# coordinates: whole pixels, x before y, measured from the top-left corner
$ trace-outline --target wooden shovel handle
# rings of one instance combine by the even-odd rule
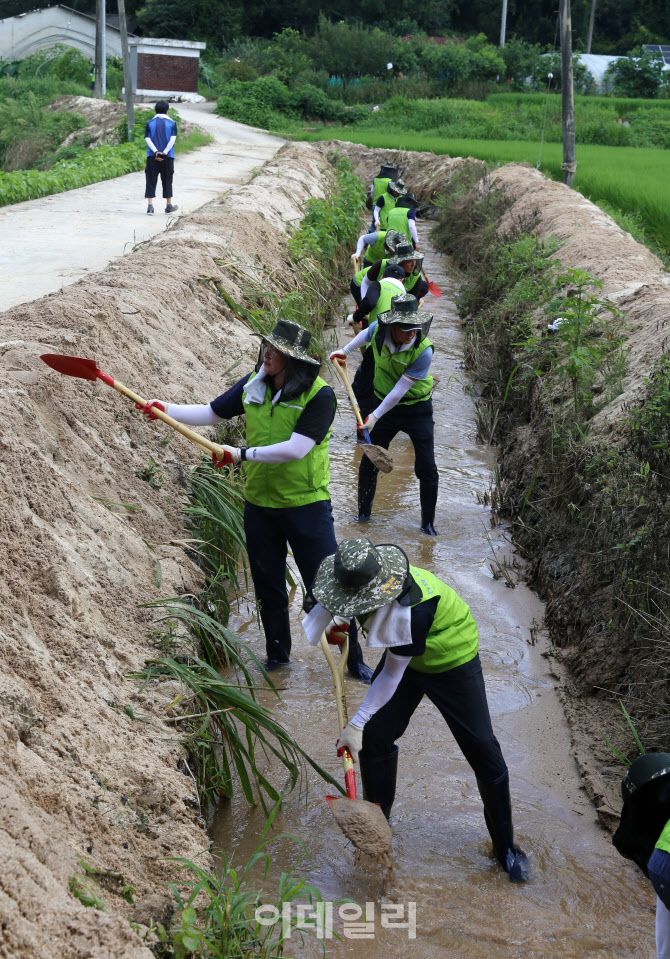
[[[158,408],[152,407],[153,411],[157,417],[184,436],[191,442],[198,446],[205,452],[210,454],[214,453],[220,461],[224,455],[224,450],[218,445],[208,440],[162,411]],[[114,380],[111,384],[115,390],[143,407],[147,405],[147,401],[119,381]]]
[[[358,423],[363,427],[363,422],[358,404],[349,380],[346,363],[342,363],[338,360],[334,360],[333,365],[338,373],[346,389],[350,402]]]
[[[320,644],[332,673],[335,689],[339,728],[340,735],[348,722],[346,699],[344,689],[344,670],[347,661],[349,641],[348,636],[342,647],[340,664],[339,669],[324,633],[320,639]],[[347,749],[342,755],[346,792],[349,799],[356,799],[355,769],[352,757]]]

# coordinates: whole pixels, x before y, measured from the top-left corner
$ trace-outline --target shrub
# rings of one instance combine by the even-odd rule
[[[32,91],[21,90],[15,82],[7,81],[6,85],[14,88],[14,96],[0,102],[0,167],[7,172],[36,168],[43,169],[48,167],[59,144],[72,132],[86,125],[86,121],[79,114],[69,111],[48,111]]]
[[[617,96],[653,98],[658,97],[661,90],[663,78],[663,58],[640,47],[633,50],[629,57],[622,57],[609,65],[604,78],[611,83]]]

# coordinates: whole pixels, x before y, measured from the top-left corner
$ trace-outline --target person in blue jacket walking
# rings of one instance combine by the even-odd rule
[[[155,104],[155,116],[147,122],[145,130],[145,141],[147,145],[147,156],[145,168],[146,185],[145,196],[147,200],[147,214],[153,215],[157,181],[160,175],[163,195],[166,201],[165,213],[173,213],[178,209],[178,205],[173,203],[174,147],[177,136],[177,124],[168,115],[169,105],[167,101],[161,100]]]

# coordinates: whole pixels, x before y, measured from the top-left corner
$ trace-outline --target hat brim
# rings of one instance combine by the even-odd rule
[[[349,618],[369,613],[389,604],[403,592],[409,571],[409,562],[407,556],[400,547],[388,544],[375,546],[383,565],[378,575],[368,584],[362,587],[346,587],[337,581],[334,574],[335,555],[327,556],[320,565],[312,590],[313,595],[320,604],[332,614]]]
[[[377,315],[378,322],[383,325],[389,325],[396,323],[409,329],[417,329],[422,328],[427,324],[432,322],[433,315],[424,311],[419,311],[412,313],[395,313],[391,311]]]
[[[419,265],[422,264],[425,254],[414,251],[412,255],[401,256],[397,254],[388,259],[387,265],[399,265],[410,260],[416,261]]]
[[[251,334],[256,336],[260,336],[261,340],[269,343],[282,353],[304,362],[321,367],[321,361],[310,356],[305,352],[286,340],[271,333],[267,334]]]

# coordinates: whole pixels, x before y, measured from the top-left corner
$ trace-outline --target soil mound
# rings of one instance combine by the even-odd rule
[[[87,122],[87,126],[75,131],[64,140],[60,147],[65,147],[74,142],[83,142],[91,148],[104,144],[116,145],[120,142],[118,129],[125,116],[125,106],[119,103],[82,96],[69,95],[58,98],[50,105],[49,109],[61,112],[73,112],[82,115]]]
[[[0,314],[0,410],[3,419],[0,524],[0,560],[5,573],[0,588],[0,745],[4,760],[0,773],[0,921],[3,957],[151,958],[127,922],[132,909],[113,888],[101,891],[108,913],[85,907],[67,891],[70,877],[83,874],[80,858],[95,869],[119,871],[143,903],[149,895],[163,895],[171,870],[163,856],[193,857],[209,845],[204,822],[199,816],[193,781],[164,710],[177,691],[170,682],[141,689],[124,676],[157,654],[160,637],[150,637],[151,613],[138,604],[198,589],[199,573],[184,551],[183,509],[188,468],[198,460],[194,447],[162,426],[147,422],[127,401],[106,387],[61,376],[40,362],[41,353],[67,353],[96,359],[102,369],[146,396],[187,403],[212,399],[253,366],[259,344],[215,290],[219,282],[235,302],[243,303],[247,275],[279,294],[299,284],[287,257],[286,225],[299,222],[306,199],[324,195],[330,167],[318,150],[286,147],[249,185],[233,189],[103,271],[59,292]],[[163,578],[157,587],[157,561]]]

